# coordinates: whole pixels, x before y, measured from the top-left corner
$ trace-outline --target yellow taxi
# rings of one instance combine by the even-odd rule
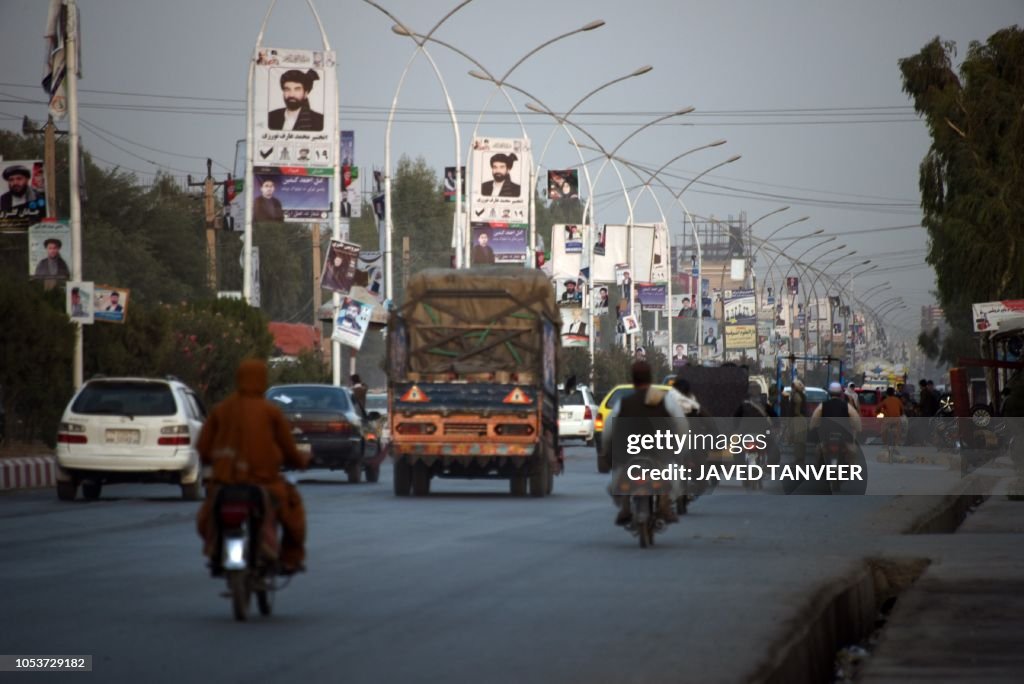
[[[595,434],[595,441],[600,449],[600,445],[604,424],[608,416],[619,402],[634,391],[634,386],[631,384],[623,384],[614,387],[606,395],[599,406],[597,415],[594,426]],[[667,391],[673,388],[663,384],[656,384],[651,387]]]

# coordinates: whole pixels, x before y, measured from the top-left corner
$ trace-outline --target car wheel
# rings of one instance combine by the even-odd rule
[[[412,470],[410,464],[403,457],[394,462],[393,474],[394,492],[396,496],[409,496],[411,487]]]
[[[67,481],[58,481],[56,484],[58,499],[62,501],[73,501],[77,495],[78,483],[72,480]]]
[[[102,482],[96,481],[87,481],[82,483],[82,491],[83,497],[87,500],[95,500],[99,498],[102,490]]]
[[[361,479],[362,468],[360,462],[350,462],[345,469],[349,484],[358,484]]]
[[[542,451],[540,456],[534,464],[529,476],[529,489],[531,497],[544,497],[547,493],[549,467],[550,467]]]
[[[183,500],[190,501],[195,501],[203,498],[203,489],[201,480],[197,479],[195,482],[188,484],[181,484],[181,491]]]
[[[431,474],[426,464],[421,461],[413,465],[412,474],[412,489],[414,496],[427,496],[430,491],[430,486]]]
[[[380,471],[380,464],[376,465],[370,465],[366,467],[365,471],[366,481],[369,483],[375,483],[379,481]]]

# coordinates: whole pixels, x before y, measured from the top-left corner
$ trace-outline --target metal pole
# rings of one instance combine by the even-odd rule
[[[80,139],[78,115],[78,52],[79,48],[78,21],[76,0],[67,0],[67,44],[66,49],[68,110],[69,124],[69,157],[70,211],[72,258],[71,276],[74,281],[81,281],[82,275],[81,202],[80,189]],[[82,386],[84,373],[83,352],[83,329],[81,324],[76,324],[73,360],[73,385],[76,390]],[[54,200],[50,197],[48,204]]]

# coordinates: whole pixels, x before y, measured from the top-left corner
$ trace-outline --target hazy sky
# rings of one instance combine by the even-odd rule
[[[683,196],[692,214],[724,218],[745,212],[751,221],[783,205],[792,208],[757,224],[759,237],[805,214],[812,218],[781,233],[796,235],[821,228],[881,266],[855,284],[859,291],[889,280],[912,306],[902,323],[916,331],[920,305],[932,302],[933,272],[924,264],[925,232],[920,228],[854,233],[863,230],[920,224],[918,166],[929,145],[928,133],[902,92],[897,60],[915,54],[935,35],[956,42],[961,59],[969,44],[1024,19],[1023,0],[864,0],[852,3],[829,0],[657,0],[564,2],[475,0],[461,9],[435,33],[499,75],[540,43],[600,18],[603,28],[567,38],[531,56],[507,80],[562,112],[591,89],[649,63],[654,71],[611,87],[587,101],[573,118],[610,149],[637,127],[661,115],[692,105],[696,111],[671,123],[648,128],[621,148],[620,157],[656,167],[687,150],[724,137],[726,145],[694,153],[671,167],[669,183],[680,189],[692,176],[738,153],[743,158],[700,179]],[[268,0],[81,0],[84,78],[80,83],[84,144],[99,162],[136,171],[144,179],[160,168],[176,175],[203,175],[207,155],[221,174],[231,166],[235,140],[243,136],[247,66]],[[338,52],[342,128],[356,130],[356,163],[365,170],[384,162],[384,119],[415,44],[391,32],[392,20],[361,0],[322,2],[316,3],[332,48]],[[42,121],[43,33],[47,4],[44,0],[1,0],[0,47],[0,126],[18,131],[24,114]],[[399,99],[400,115],[392,136],[393,155],[423,156],[436,169],[455,163],[454,135],[437,79],[421,55],[414,64]],[[442,46],[431,48],[459,116],[464,159],[476,119],[495,88],[466,74],[474,66]],[[303,0],[278,0],[263,45],[314,49],[321,45],[316,23]],[[381,4],[411,28],[424,33],[457,3],[437,0],[382,0]],[[613,173],[605,172],[596,190],[598,222],[624,222],[627,213]],[[480,131],[489,136],[517,135],[519,129],[505,100],[494,98]],[[525,111],[526,97],[512,93],[538,155],[552,128],[548,119]],[[557,132],[542,163],[547,168],[579,165],[566,134]],[[636,206],[637,221],[660,220],[655,204],[647,198]],[[670,225],[678,232],[681,213],[665,205]]]

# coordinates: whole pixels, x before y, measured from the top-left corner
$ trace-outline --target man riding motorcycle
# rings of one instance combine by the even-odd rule
[[[849,454],[850,445],[854,443],[861,430],[861,422],[859,411],[846,399],[844,390],[841,384],[833,381],[828,387],[829,399],[818,406],[812,415],[809,427],[812,434],[816,434],[819,439],[819,453],[823,454],[824,445],[830,431],[840,433]]]
[[[199,455],[204,466],[212,466],[212,475],[207,487],[207,496],[197,516],[197,529],[204,542],[204,554],[210,556],[215,546],[217,529],[212,515],[217,493],[222,486],[232,484],[258,484],[268,492],[276,509],[276,515],[283,528],[280,556],[281,574],[290,574],[304,570],[306,522],[304,509],[297,488],[281,476],[281,467],[285,464],[304,470],[308,465],[311,456],[299,452],[292,437],[290,425],[278,407],[263,397],[267,387],[267,366],[262,360],[248,359],[241,362],[236,374],[236,390],[212,410],[203,427],[198,442]]]
[[[673,419],[674,430],[681,435],[687,431],[686,413],[691,407],[682,394],[675,390],[668,391],[652,388],[652,372],[649,364],[643,361],[633,363],[631,371],[635,392],[620,401],[609,415],[603,432],[599,463],[600,472],[612,471],[612,452],[615,442],[615,418]],[[671,497],[660,497],[659,517],[670,523],[679,521],[673,506],[675,500],[682,496],[682,482],[673,479]],[[619,511],[615,520],[615,525],[627,525],[632,519],[629,497],[612,494],[617,500]],[[616,459],[617,465],[613,472],[610,493],[614,491],[614,485],[624,474],[623,459]]]
[[[889,445],[891,439],[894,446],[898,440],[899,431],[901,427],[902,419],[905,414],[903,401],[896,394],[892,387],[887,387],[885,397],[879,405],[879,412],[882,416],[882,428],[883,444]]]

